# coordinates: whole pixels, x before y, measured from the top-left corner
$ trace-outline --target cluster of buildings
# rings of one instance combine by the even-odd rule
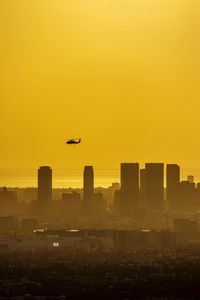
[[[165,176],[164,163],[146,163],[144,169],[140,169],[138,163],[121,163],[121,186],[120,190],[115,192],[115,199],[114,199],[116,210],[124,215],[130,215],[141,208],[163,210],[161,209],[177,210],[198,209],[200,206],[200,184],[195,185],[193,176],[188,176],[188,180],[182,181],[180,179],[180,167],[176,164],[166,164],[166,179]],[[164,185],[166,181],[166,190]]]
[[[144,168],[140,169],[139,163],[121,163],[120,178],[120,186],[114,191],[113,208],[115,215],[126,217],[131,217],[138,214],[141,210],[161,210],[165,209],[178,211],[185,210],[200,209],[200,183],[195,184],[193,176],[188,176],[188,180],[180,181],[180,167],[176,164],[166,164],[166,179],[165,176],[165,167],[163,163],[146,163]],[[104,215],[107,209],[107,205],[102,193],[94,191],[94,171],[92,166],[85,166],[83,177],[83,195],[75,191],[62,194],[62,204],[64,209],[71,215],[79,216],[81,214],[87,217],[100,216]],[[38,173],[38,204],[46,204],[51,202],[52,198],[52,168],[45,166],[39,168]]]
[[[76,191],[73,191],[69,193],[62,193],[60,206],[61,205],[62,209],[66,214],[66,216],[74,216],[72,217],[77,218],[82,215],[86,217],[91,217],[96,216],[94,217],[103,216],[106,212],[107,208],[105,200],[102,193],[94,191],[94,172],[92,166],[86,166],[84,169],[84,175],[83,200],[81,194]],[[46,208],[52,201],[52,168],[45,166],[39,168],[38,173],[38,198],[37,202],[38,206]]]
[[[92,166],[85,166],[83,174],[83,189],[59,189],[59,196],[55,201],[55,191],[52,187],[52,169],[47,166],[43,166],[38,169],[38,188],[30,192],[37,193],[34,201],[27,203],[18,201],[14,191],[4,188],[0,192],[0,234],[6,232],[16,232],[22,234],[29,234],[38,228],[52,228],[56,229],[69,228],[74,228],[79,229],[89,228],[125,230],[155,230],[157,231],[168,230],[179,232],[186,232],[191,237],[194,232],[199,232],[200,216],[200,184],[195,184],[193,176],[188,176],[187,180],[181,181],[180,176],[180,167],[175,164],[151,163],[146,163],[144,168],[140,168],[139,163],[121,163],[120,176],[120,183],[113,184],[112,187],[106,189],[100,188],[94,188],[94,170]],[[151,235],[151,233],[140,233],[144,236]],[[156,235],[160,236],[161,232]]]
[[[22,251],[63,251],[67,253],[75,253],[80,251],[85,252],[107,252],[125,250],[152,249],[173,249],[184,246],[200,245],[200,231],[196,224],[185,224],[187,227],[183,227],[186,220],[178,219],[179,227],[175,226],[174,231],[170,230],[131,230],[109,229],[70,229],[66,230],[46,229],[35,229],[27,234],[17,233],[13,234],[15,229],[13,229],[12,234],[8,231],[0,234],[0,253]],[[193,225],[193,228],[188,227]]]

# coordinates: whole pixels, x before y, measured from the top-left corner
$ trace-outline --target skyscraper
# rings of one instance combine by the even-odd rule
[[[195,197],[196,199],[196,194],[195,183],[191,183],[191,182],[185,180],[180,182],[180,199],[181,205],[177,208],[181,211],[182,209],[183,211],[192,210],[195,208],[196,208]]]
[[[147,207],[147,208],[154,209],[158,209],[163,208],[164,204],[164,164],[162,163],[146,163],[145,166],[145,196]]]
[[[84,212],[86,216],[90,216],[92,212],[92,203],[94,191],[94,174],[93,167],[91,166],[85,166],[84,171],[83,178],[84,176],[83,189],[83,206]]]
[[[166,194],[167,204],[170,209],[177,209],[180,204],[180,167],[176,164],[167,164],[166,175]]]
[[[140,206],[144,208],[145,206],[146,208],[146,201],[145,196],[146,192],[145,183],[146,179],[145,181],[145,169],[140,169]]]
[[[41,203],[49,203],[52,199],[52,170],[50,167],[46,166],[43,166],[39,168],[38,173],[38,202]]]
[[[121,203],[122,213],[128,216],[129,215],[137,208],[139,207],[139,163],[122,163],[121,166],[121,191],[120,195],[121,199]]]

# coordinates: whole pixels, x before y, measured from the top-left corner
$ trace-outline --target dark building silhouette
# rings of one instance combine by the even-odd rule
[[[100,192],[96,193],[94,193],[93,198],[92,207],[92,211],[95,217],[103,217],[101,216],[105,215],[106,211],[106,202],[104,198],[102,193]]]
[[[63,193],[62,196],[62,213],[64,213],[68,218],[73,219],[79,217],[80,217],[81,209],[81,197],[80,193],[74,191],[71,193]]]
[[[192,175],[188,175],[187,178],[188,182],[193,183],[194,183],[194,176]]]
[[[180,184],[180,198],[181,204],[179,208],[179,210],[190,210],[195,208],[196,204],[196,192],[195,183],[192,183],[188,181],[181,181]]]
[[[199,209],[200,209],[200,183],[197,183],[196,188],[196,208]]]
[[[117,182],[113,182],[111,187],[113,191],[121,189],[120,188],[120,184]]]
[[[146,190],[145,185],[146,187],[145,180],[146,182],[145,177],[145,169],[140,169],[140,205],[142,208],[146,207],[146,201],[145,196]]]
[[[180,167],[176,164],[167,164],[166,173],[166,194],[167,204],[170,209],[178,209],[178,208],[180,205]]]
[[[120,172],[121,178],[121,191],[120,195],[121,199],[121,204],[122,214],[129,216],[129,215],[133,213],[134,209],[137,209],[139,206],[139,163],[122,163],[121,166],[121,174]]]
[[[86,216],[90,216],[92,212],[92,204],[94,192],[94,174],[93,167],[91,166],[85,166],[84,170],[83,179],[83,205],[84,213]]]
[[[113,203],[114,207],[113,206],[113,211],[116,216],[119,216],[121,212],[121,190],[115,190],[114,193],[114,199]]]
[[[26,187],[28,188],[23,189],[23,192],[21,198],[27,203],[34,201],[36,201],[38,197],[37,189],[30,187]]]
[[[16,214],[16,213],[18,210],[19,205],[18,200],[16,193],[11,190],[9,190],[5,187],[3,187],[0,191],[0,215],[4,216],[9,215]]]
[[[52,199],[52,170],[50,167],[46,166],[43,166],[39,168],[38,173],[38,202],[41,203],[49,203]]]
[[[160,209],[164,207],[164,164],[162,163],[146,163],[145,166],[145,196],[147,207],[147,208],[152,209]]]
[[[12,216],[9,216],[5,217],[0,217],[0,232],[12,231],[15,232],[18,230],[18,222],[17,218],[16,218]]]
[[[0,192],[0,207],[1,205],[5,205],[7,206],[12,205],[17,203],[17,198],[15,194],[11,191],[10,191],[5,187],[4,186]]]

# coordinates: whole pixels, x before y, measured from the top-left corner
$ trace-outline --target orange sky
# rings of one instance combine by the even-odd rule
[[[0,37],[1,41],[0,54],[0,88],[1,110],[0,126],[1,130],[0,163],[1,168],[34,168],[46,164],[56,168],[62,167],[81,168],[86,164],[92,164],[98,168],[118,168],[120,161],[138,161],[142,163],[149,161],[177,162],[184,167],[200,167],[200,122],[199,118],[200,110],[199,72],[200,62],[199,56],[200,50],[200,2],[195,0],[30,0],[0,0]],[[83,141],[81,145],[69,147],[64,144],[67,137],[81,137]]]

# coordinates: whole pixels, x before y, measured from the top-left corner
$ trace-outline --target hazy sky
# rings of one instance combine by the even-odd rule
[[[92,164],[99,168],[117,168],[121,161],[138,161],[142,163],[149,161],[177,162],[186,167],[200,167],[200,87],[199,83],[200,51],[200,0],[0,0],[0,91],[1,111],[0,124],[1,132],[0,155],[0,167],[19,167],[36,168],[40,165],[48,164],[55,168],[60,167],[82,168],[84,164]],[[73,148],[64,144],[67,137],[82,137],[83,143]]]

